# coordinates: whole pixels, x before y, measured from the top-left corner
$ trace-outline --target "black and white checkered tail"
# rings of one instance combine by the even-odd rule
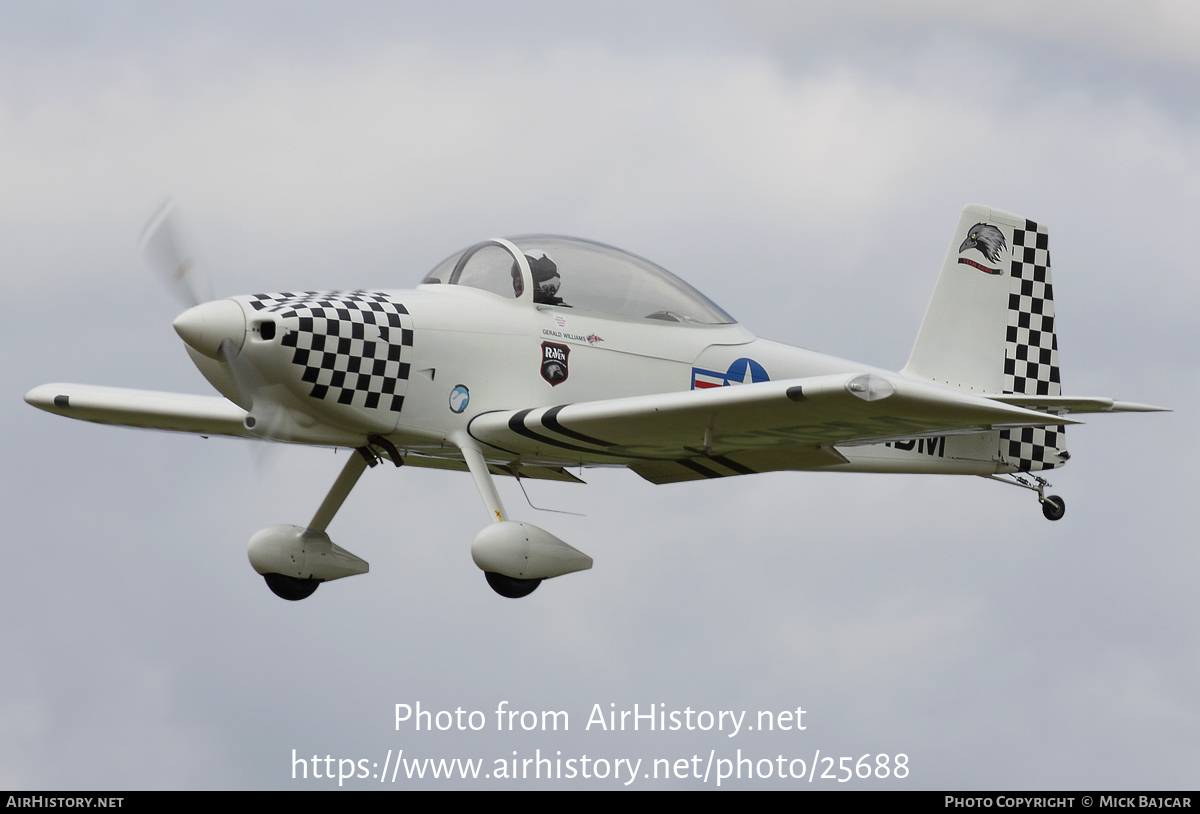
[[[1027,219],[1023,228],[1014,227],[1012,233],[1008,319],[1005,347],[1003,390],[1004,394],[1042,395],[1057,396],[1061,394],[1061,387],[1047,229]],[[1020,471],[1034,471],[1055,468],[1066,462],[1061,454],[1065,449],[1065,428],[1060,425],[1042,428],[1027,428],[1001,431],[1001,455]]]

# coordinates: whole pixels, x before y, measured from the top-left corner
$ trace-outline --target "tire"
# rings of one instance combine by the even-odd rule
[[[1042,504],[1042,510],[1045,517],[1049,520],[1056,521],[1062,518],[1065,513],[1065,502],[1060,496],[1052,495],[1046,498]]]
[[[484,572],[488,583],[496,593],[504,597],[513,599],[525,597],[534,591],[541,583],[542,579],[523,579],[515,578],[494,572]]]
[[[322,580],[297,578],[275,573],[263,574],[265,581],[272,592],[281,598],[290,601],[298,601],[313,595]]]

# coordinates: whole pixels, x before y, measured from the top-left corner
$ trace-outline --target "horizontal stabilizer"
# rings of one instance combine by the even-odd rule
[[[1171,412],[1170,408],[1166,408],[1130,402],[1125,402],[1103,397],[1034,396],[1013,394],[987,395],[990,399],[1008,404],[1057,414],[1119,412],[1157,412],[1162,411]]]
[[[25,401],[35,407],[55,414],[91,422],[178,432],[253,438],[243,423],[246,412],[223,397],[194,395],[77,384],[55,384],[38,386],[26,394]]]

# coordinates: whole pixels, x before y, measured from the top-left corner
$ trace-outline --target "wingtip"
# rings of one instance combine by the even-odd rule
[[[44,384],[33,388],[26,393],[24,397],[24,401],[32,406],[45,410],[50,409],[54,406],[55,400],[59,394],[60,386],[56,384]]]

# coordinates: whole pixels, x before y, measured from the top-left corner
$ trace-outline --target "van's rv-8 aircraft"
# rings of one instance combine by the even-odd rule
[[[975,475],[1004,481],[1035,491],[1047,519],[1059,520],[1066,508],[1039,473],[1067,463],[1064,430],[1079,413],[1155,411],[1159,408],[1105,398],[1062,396],[1046,227],[975,204],[964,209],[907,365],[896,373],[757,338],[699,292],[651,262],[615,248],[579,239],[539,235],[487,240],[454,254],[431,271],[414,291],[287,292],[207,300],[169,202],[150,221],[142,239],[146,259],[191,307],[173,322],[193,362],[222,396],[200,396],[70,384],[45,384],[28,392],[26,402],[48,412],[96,423],[355,449],[308,525],[276,525],[256,533],[249,542],[249,561],[275,594],[291,601],[308,597],[322,582],[367,572],[368,563],[332,542],[325,530],[365,469],[381,463],[470,471],[492,522],[473,541],[471,555],[493,589],[512,599],[530,594],[543,580],[592,567],[591,558],[535,525],[510,519],[492,480],[497,476],[581,482],[568,468],[621,465],[655,484],[779,471],[829,471]]]

